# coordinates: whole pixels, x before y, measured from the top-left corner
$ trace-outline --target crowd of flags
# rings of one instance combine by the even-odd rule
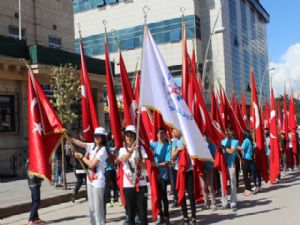
[[[187,151],[182,151],[181,154],[190,154],[194,160],[195,196],[200,198],[200,181],[197,175],[200,171],[202,159],[211,160],[210,154],[203,141],[202,134],[206,134],[211,137],[211,141],[218,147],[224,138],[225,128],[231,124],[241,144],[243,137],[243,131],[252,129],[255,135],[256,153],[256,160],[257,166],[265,182],[275,182],[280,173],[280,158],[279,133],[283,132],[287,140],[291,140],[293,148],[293,159],[296,163],[297,151],[297,141],[296,133],[297,125],[295,105],[291,94],[289,104],[285,92],[283,110],[275,101],[273,87],[270,91],[270,101],[266,101],[263,108],[259,103],[253,69],[250,73],[251,91],[250,113],[248,113],[245,94],[241,96],[241,103],[232,92],[230,101],[223,87],[219,85],[218,91],[211,90],[211,106],[210,111],[205,102],[202,87],[201,75],[197,69],[196,63],[195,50],[189,56],[184,26],[183,24],[182,53],[182,85],[181,92],[174,82],[168,81],[171,89],[169,96],[176,109],[184,110],[185,116],[180,115],[188,119],[191,114],[191,120],[183,120],[180,116],[168,113],[168,109],[159,104],[165,97],[159,89],[151,91],[151,84],[156,85],[155,80],[164,79],[170,74],[166,65],[153,39],[149,30],[145,27],[141,75],[137,74],[134,87],[131,85],[121,50],[119,55],[120,76],[124,109],[124,120],[121,119],[115,93],[107,40],[106,37],[104,45],[105,53],[106,79],[110,126],[116,148],[123,147],[122,132],[122,127],[137,124],[139,99],[142,91],[140,117],[141,119],[139,134],[141,141],[148,155],[147,169],[152,193],[152,204],[153,220],[159,215],[159,198],[157,180],[158,168],[150,166],[153,159],[153,154],[150,150],[150,140],[155,140],[158,127],[165,127],[170,135],[171,128],[175,127],[182,130],[187,143]],[[28,121],[29,143],[29,172],[51,180],[50,158],[65,132],[64,127],[45,95],[39,83],[29,68],[28,75]],[[93,131],[103,123],[98,118],[91,90],[88,72],[85,61],[84,48],[82,41],[80,41],[81,65],[81,85],[82,127],[84,138],[88,141],[93,141]],[[224,192],[227,192],[228,171],[222,151],[219,147],[214,160],[215,167],[221,172]],[[268,128],[270,132],[270,163],[269,170],[267,161],[264,128]],[[183,197],[185,188],[184,179],[179,179],[177,184],[179,199]],[[122,181],[123,175],[122,166],[119,166],[118,177],[122,203],[126,204],[122,195]],[[184,155],[179,163],[179,172],[183,177],[187,161]],[[175,97],[184,99],[178,103]],[[150,81],[143,85],[143,79]]]

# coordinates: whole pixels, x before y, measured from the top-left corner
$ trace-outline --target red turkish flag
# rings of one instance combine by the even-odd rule
[[[265,182],[268,182],[269,176],[268,178],[268,174],[267,159],[265,149],[265,142],[264,137],[263,126],[261,118],[256,90],[256,87],[254,73],[252,69],[251,72],[251,84],[252,98],[253,116],[255,136],[256,150],[257,148],[256,155],[256,164],[258,169],[261,174],[261,175]]]
[[[221,88],[221,92],[224,99],[224,110],[225,116],[226,126],[231,125],[236,133],[239,141],[242,142],[243,138],[243,131],[242,126],[241,126],[239,121],[234,111],[234,110],[231,105],[223,88],[222,86]]]
[[[105,57],[106,76],[107,92],[108,98],[109,114],[111,130],[114,138],[115,147],[120,149],[123,145],[123,143],[121,131],[122,127],[121,125],[120,114],[117,103],[116,96],[114,88],[112,76],[111,67],[109,56],[107,39],[105,39],[105,47],[104,45]]]
[[[180,151],[178,161],[178,167],[176,184],[176,188],[178,195],[178,205],[181,205],[183,201],[185,194],[186,184],[185,180],[186,171],[189,167],[189,163],[187,150],[185,149]]]
[[[288,167],[292,166],[291,165],[291,157],[289,149],[289,141],[290,143],[289,134],[289,130],[288,123],[289,123],[287,107],[287,100],[286,89],[284,86],[284,104],[283,121],[282,129],[284,132],[286,141],[287,141],[285,152],[286,152],[287,156],[286,162]]]
[[[233,105],[234,109],[234,111],[237,118],[241,126],[242,130],[246,130],[247,128],[247,127],[244,121],[243,116],[239,103],[235,97],[234,107]]]
[[[244,93],[242,96],[242,114],[244,122],[247,128],[248,128],[249,125],[247,113],[246,103],[246,99]]]
[[[64,128],[60,120],[43,91],[39,83],[35,78],[31,70],[29,68],[28,73],[28,130],[29,144],[28,142],[29,150],[29,173],[33,174],[37,176],[51,181],[51,168],[50,163],[51,157],[60,141],[63,136]]]
[[[297,165],[298,146],[297,141],[296,131],[297,127],[296,111],[293,97],[294,96],[290,95],[289,110],[289,129],[292,136],[291,140],[292,142],[293,153],[294,165]]]
[[[223,125],[221,116],[217,103],[215,95],[213,90],[211,90],[211,116],[214,123],[215,121],[216,125],[217,126],[218,126],[223,133],[225,130],[225,129]]]
[[[282,131],[282,111],[281,110],[279,100],[277,103],[277,110],[278,116],[277,121],[278,119],[277,123],[278,129],[280,131]]]
[[[80,43],[81,63],[81,96],[82,118],[82,128],[84,137],[86,141],[91,142],[93,141],[93,135],[94,131],[99,125],[98,118],[93,98],[92,92],[91,90],[89,77],[86,65],[84,51],[83,44],[81,38],[80,39]]]
[[[268,101],[266,101],[265,105],[264,116],[265,114],[264,119],[264,128],[265,128],[269,129],[270,127],[270,106]]]
[[[280,151],[278,135],[277,128],[276,109],[273,88],[271,88],[271,97],[270,116],[270,155],[269,159],[270,163],[270,170],[269,168],[270,174],[270,183],[274,183],[279,176],[280,174]]]
[[[130,83],[129,77],[127,71],[123,58],[121,51],[119,54],[120,60],[119,59],[120,69],[120,74],[122,91],[124,110],[124,119],[125,127],[129,126],[130,125],[134,125],[135,123],[137,109],[137,105],[132,87]]]

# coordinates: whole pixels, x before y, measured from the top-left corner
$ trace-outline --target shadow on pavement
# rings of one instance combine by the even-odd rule
[[[88,215],[80,215],[76,216],[71,216],[58,219],[52,220],[48,220],[47,223],[48,224],[63,222],[70,221],[77,219],[89,217]]]

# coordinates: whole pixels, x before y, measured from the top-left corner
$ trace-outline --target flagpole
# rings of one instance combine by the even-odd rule
[[[143,92],[143,80],[144,80],[141,75],[141,80],[139,97],[138,108],[137,126],[137,132],[136,141],[138,149],[140,148],[140,143],[139,145],[140,137],[139,133],[140,131],[141,113],[141,107]],[[145,5],[143,8],[144,18],[144,35],[145,35],[147,27],[147,15],[150,10],[149,6]],[[136,175],[135,174],[133,182],[135,185],[137,177],[137,172]],[[138,158],[139,156],[139,152],[137,151],[135,151],[135,157]],[[143,59],[143,54],[144,49],[142,47],[141,58]],[[135,171],[137,171],[137,164],[135,164]],[[142,62],[144,61],[142,60],[141,59],[141,69],[142,67]]]

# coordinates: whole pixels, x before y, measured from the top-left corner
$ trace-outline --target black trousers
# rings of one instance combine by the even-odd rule
[[[257,168],[256,164],[253,162],[251,165],[251,172],[253,180],[254,186],[259,188],[260,186],[261,188],[261,175]]]
[[[187,195],[188,193],[188,198],[190,202],[191,211],[192,215],[192,218],[196,218],[196,207],[194,193],[194,184],[193,171],[187,171],[185,177],[186,187]],[[188,213],[186,201],[186,197],[184,195],[183,203],[182,201],[181,207],[184,218],[188,218]]]
[[[123,191],[124,193],[126,204],[126,208],[128,219],[128,224],[131,225],[135,225],[135,220],[136,212],[140,220],[141,224],[142,225],[148,225],[147,214],[148,209],[147,208],[147,201],[148,195],[146,186],[140,187],[139,193],[137,192],[135,187],[129,188],[124,187]]]
[[[113,201],[116,202],[118,201],[119,194],[119,191],[117,183],[116,171],[114,170],[107,170],[105,173],[106,180],[105,191],[105,199],[106,203],[112,202],[111,201],[111,190],[113,190]]]
[[[169,219],[169,205],[167,195],[167,187],[168,181],[162,178],[160,178],[158,182],[159,188],[161,202],[160,200],[159,204],[160,210],[160,214],[161,218],[165,218],[164,217]],[[162,208],[162,203],[163,205],[163,211]]]
[[[245,187],[246,190],[251,191],[251,184],[250,175],[253,162],[252,160],[243,159],[243,175],[244,179]]]
[[[76,178],[76,182],[74,190],[74,194],[77,195],[77,194],[84,182],[85,181],[86,183],[86,174],[77,174],[75,173]]]
[[[29,221],[34,221],[39,219],[38,208],[39,210],[40,202],[40,185],[39,185],[35,187],[30,187],[31,192],[32,206],[30,213]]]

